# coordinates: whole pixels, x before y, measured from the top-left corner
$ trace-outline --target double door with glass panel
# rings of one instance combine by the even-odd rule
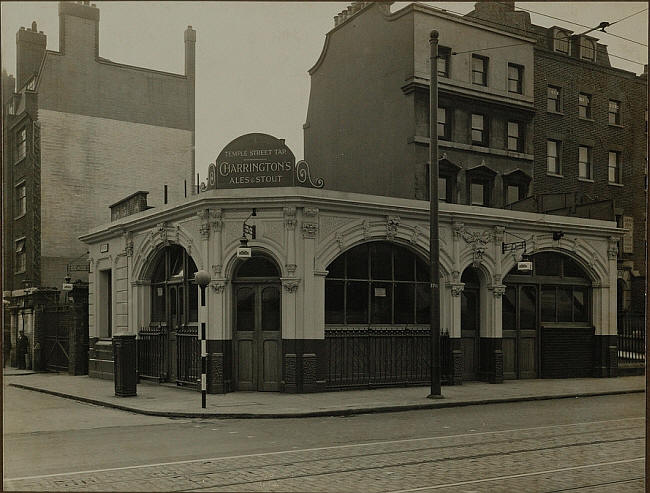
[[[235,293],[234,324],[235,329],[233,334],[235,382],[238,390],[265,391],[279,391],[281,379],[281,288],[280,283],[235,283],[234,289]]]

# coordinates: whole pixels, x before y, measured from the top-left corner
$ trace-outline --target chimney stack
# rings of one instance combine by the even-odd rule
[[[31,76],[38,72],[41,63],[46,50],[47,38],[42,32],[38,33],[36,21],[33,21],[30,29],[21,27],[16,36],[16,45],[17,49],[16,56],[16,89],[19,90]]]
[[[99,57],[99,9],[88,1],[83,1],[79,2],[59,2],[59,51],[64,54],[94,58]]]

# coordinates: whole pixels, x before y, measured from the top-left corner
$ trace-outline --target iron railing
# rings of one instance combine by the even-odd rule
[[[366,328],[326,328],[325,333],[325,341],[327,362],[326,387],[334,389],[389,386],[424,385],[430,383],[430,331],[428,327],[386,328],[364,327]],[[441,335],[441,373],[446,377],[451,367],[451,354],[448,335]]]
[[[141,378],[155,380],[159,382],[166,380],[166,368],[167,336],[165,328],[161,326],[156,326],[152,327],[144,327],[139,331],[137,344],[138,346],[138,373]]]
[[[198,328],[195,326],[184,326],[178,328],[176,333],[177,341],[177,376],[176,380],[177,384],[197,386],[200,376],[200,346],[198,338]]]
[[[618,358],[620,363],[641,363],[645,361],[645,333],[646,327],[645,322],[645,318],[643,314],[624,314],[618,316],[617,334],[618,332]]]

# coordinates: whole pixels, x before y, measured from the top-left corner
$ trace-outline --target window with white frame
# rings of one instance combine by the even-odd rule
[[[554,38],[554,50],[561,53],[568,54],[569,52],[569,41],[570,35],[566,31],[556,30]]]
[[[444,107],[438,107],[437,114],[437,127],[438,137],[443,140],[450,140],[450,122],[449,117],[450,113],[448,109]]]
[[[523,147],[522,145],[521,126],[520,122],[514,121],[507,121],[507,149],[511,151],[521,152]]]
[[[17,185],[15,191],[16,204],[15,205],[16,209],[15,210],[15,217],[23,216],[26,212],[26,185],[24,182]]]
[[[593,179],[592,152],[591,148],[587,146],[579,146],[579,157],[578,164],[579,178],[588,179],[590,180]]]
[[[561,112],[561,88],[554,86],[549,85],[547,88],[547,111],[557,113]]]
[[[472,83],[478,85],[487,86],[487,70],[488,58],[478,55],[472,55]]]
[[[476,145],[485,146],[487,145],[487,129],[485,125],[485,115],[479,114],[472,114],[472,125],[471,132],[472,144]]]
[[[608,111],[608,123],[611,125],[621,125],[621,119],[620,110],[621,106],[620,101],[613,100],[609,100]]]
[[[591,95],[584,93],[579,93],[579,117],[589,119],[591,118]]]
[[[508,63],[508,92],[522,94],[523,76],[523,66],[515,64]]]
[[[560,142],[558,141],[549,139],[547,142],[547,172],[553,174],[561,174],[560,155]]]
[[[14,161],[17,162],[22,160],[26,155],[26,129],[27,128],[23,127],[16,132],[15,137],[15,157]]]
[[[438,76],[441,77],[448,78],[449,76],[451,55],[451,49],[443,46],[439,46],[438,51],[437,66]]]
[[[15,241],[15,273],[22,273],[26,271],[26,238],[22,238]]]
[[[610,183],[621,184],[621,159],[620,152],[616,151],[609,151],[608,168],[608,180]]]
[[[596,47],[594,41],[584,37],[580,37],[580,58],[584,60],[588,60],[592,61],[595,60]]]

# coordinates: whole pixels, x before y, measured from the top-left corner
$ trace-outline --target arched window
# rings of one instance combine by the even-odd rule
[[[152,293],[151,316],[152,322],[167,322],[168,314],[177,310],[183,316],[187,314],[187,322],[198,322],[198,291],[194,278],[197,268],[193,260],[181,246],[171,245],[160,252],[152,272],[151,281]],[[168,300],[168,286],[174,286],[173,293],[177,300]]]
[[[329,265],[325,286],[325,323],[341,325],[396,324],[429,324],[430,291],[429,282],[430,277],[428,264],[406,248],[386,242],[373,242],[354,247],[341,255]]]
[[[504,279],[504,283],[509,286],[522,283],[538,285],[540,313],[540,322],[545,323],[588,323],[590,319],[590,292],[591,282],[585,271],[576,261],[565,255],[552,252],[543,252],[532,256],[533,268],[532,272],[519,272],[515,266]],[[504,317],[504,321],[513,315],[509,312],[515,308],[509,295],[515,291],[507,290],[502,310]]]

